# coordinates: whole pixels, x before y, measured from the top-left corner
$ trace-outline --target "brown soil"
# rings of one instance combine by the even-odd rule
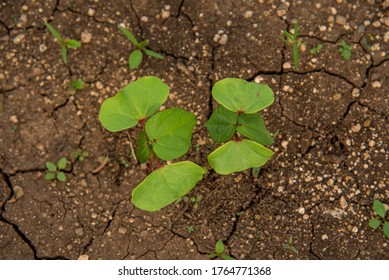
[[[373,217],[372,205],[374,198],[389,204],[388,122],[389,118],[389,20],[388,1],[376,0],[305,1],[255,0],[250,1],[142,0],[83,1],[79,0],[23,1],[2,0],[0,7],[0,259],[111,259],[207,259],[218,240],[224,240],[230,255],[240,259],[389,259],[388,241],[381,231],[369,229],[368,220]],[[206,156],[216,147],[203,126],[215,106],[210,94],[211,85],[225,77],[236,77],[271,85],[276,95],[276,103],[262,113],[271,131],[280,131],[272,149],[277,153],[255,179],[248,171],[226,177],[210,171],[187,197],[203,196],[198,206],[182,201],[155,213],[149,213],[136,209],[130,202],[132,189],[148,174],[131,156],[130,145],[135,143],[135,132],[110,133],[103,129],[97,118],[101,103],[129,82],[146,75],[154,75],[164,80],[172,89],[166,107],[178,106],[195,113],[199,119],[193,136],[193,147],[184,158],[207,167]],[[163,54],[164,60],[146,58],[138,70],[129,71],[127,61],[132,46],[116,27],[123,22],[137,37],[150,40],[150,48]],[[72,160],[66,171],[67,183],[44,180],[46,161],[56,161],[78,149],[89,151],[89,157],[82,161]],[[47,19],[65,37],[84,41],[80,49],[70,50],[68,66],[62,63],[59,47],[43,24]],[[292,29],[297,18],[300,22],[300,38],[307,43],[300,48],[300,70],[294,67],[291,49],[279,39],[283,29]],[[67,85],[71,78],[82,78],[87,84],[83,91],[71,92]],[[352,46],[351,58],[347,61],[337,52],[342,39]],[[291,236],[299,255],[283,248]],[[312,55],[308,50],[321,43],[324,49]],[[110,162],[94,173],[107,156]]]

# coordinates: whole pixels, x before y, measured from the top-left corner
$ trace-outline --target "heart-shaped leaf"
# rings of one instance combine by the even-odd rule
[[[202,179],[204,171],[200,166],[188,161],[184,161],[164,166],[151,173],[135,188],[132,194],[132,201],[135,206],[143,210],[150,211],[150,212],[157,211],[166,206],[172,203],[189,192],[196,184],[196,183]]]
[[[369,220],[369,226],[374,229],[376,229],[381,225],[381,221],[376,219],[373,219]]]
[[[208,156],[208,161],[211,166],[217,173],[222,174],[230,174],[230,173],[242,171],[249,168],[263,166],[270,159],[273,154],[272,151],[259,144],[255,142],[250,140],[245,139],[241,141],[232,141],[228,142],[220,147],[210,154]]]
[[[374,200],[373,205],[373,209],[377,215],[381,217],[381,218],[385,218],[385,208],[383,204],[383,203],[378,200]]]
[[[250,114],[255,113],[271,105],[274,101],[274,95],[272,90],[269,86],[252,82],[248,82],[244,80],[235,78],[226,78],[217,82],[216,82],[212,89],[212,94],[215,100],[217,101],[230,111],[241,113]]]
[[[143,163],[147,161],[149,157],[150,153],[150,148],[148,144],[148,140],[144,131],[143,130],[139,132],[136,143],[137,143],[136,156],[140,163]]]
[[[141,63],[143,59],[143,54],[140,49],[135,49],[137,50],[132,51],[129,57],[129,64],[130,70],[133,70],[138,67]]]
[[[166,100],[169,93],[169,87],[159,79],[152,76],[140,78],[136,81],[129,84],[121,90],[114,96],[105,100],[101,107],[99,117],[101,123],[106,129],[113,132],[127,129],[137,124],[139,120],[149,117],[155,113]]]
[[[219,142],[225,142],[229,140],[234,134],[236,129],[236,125],[238,120],[238,113],[233,112],[228,110],[222,106],[218,106],[213,112],[209,120],[205,124],[209,132],[210,136],[214,141]]]
[[[266,146],[273,144],[273,139],[270,133],[267,129],[263,119],[260,115],[256,113],[257,114],[247,114],[239,115],[237,131],[243,135],[256,142]]]
[[[196,118],[194,114],[179,108],[172,108],[159,112],[148,120],[145,128],[147,136],[151,143],[153,151],[160,159],[167,160],[175,159],[185,154],[190,149],[193,129],[196,122]]]

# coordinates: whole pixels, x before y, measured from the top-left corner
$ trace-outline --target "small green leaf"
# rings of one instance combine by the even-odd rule
[[[344,59],[349,60],[351,57],[352,46],[348,45],[346,41],[342,40],[340,44],[339,51],[341,55],[342,55]]]
[[[145,129],[148,138],[151,142],[152,148],[155,153],[160,159],[167,160],[175,159],[185,154],[190,149],[193,129],[196,122],[196,116],[192,113],[179,108],[172,108],[160,112],[150,118],[146,123]]]
[[[291,245],[293,246],[290,246],[290,250],[296,255],[298,256],[299,253],[295,246]]]
[[[374,200],[373,205],[373,209],[378,216],[382,218],[385,218],[385,208],[383,204],[383,203],[378,200]]]
[[[214,258],[218,257],[218,254],[214,253],[210,254],[209,257],[210,259],[214,259]]]
[[[174,163],[170,165],[166,165],[153,172],[144,179],[135,189],[132,194],[132,203],[137,207],[143,210],[152,212],[157,211],[166,206],[174,202],[189,192],[196,184],[196,183],[202,179],[204,171],[200,166],[188,161],[184,161],[182,162]]]
[[[221,104],[227,109],[233,112],[249,114],[255,113],[271,105],[274,101],[274,95],[272,89],[266,85],[252,82],[248,82],[242,79],[232,78],[226,78],[217,82],[216,82],[212,89],[212,94],[215,100]]]
[[[273,154],[272,151],[257,143],[250,140],[245,139],[240,141],[232,141],[228,142],[220,147],[210,154],[208,156],[208,161],[211,166],[217,173],[222,174],[229,174],[234,172],[238,172],[250,168],[263,166],[270,159]]]
[[[147,55],[150,56],[151,56],[158,59],[165,59],[163,58],[165,57],[160,54],[149,49],[146,49],[144,50]]]
[[[148,140],[144,131],[143,130],[139,132],[136,142],[137,143],[136,156],[140,163],[145,163],[149,158],[150,152],[150,148],[148,144]]]
[[[230,140],[234,134],[236,129],[235,126],[238,120],[238,113],[234,112],[228,110],[222,106],[218,106],[213,112],[209,120],[205,124],[209,132],[210,136],[214,141],[219,142],[224,142]]]
[[[224,252],[224,250],[225,248],[222,240],[220,240],[216,243],[215,247],[215,251],[219,256],[223,254]]]
[[[66,40],[64,41],[66,46],[72,48],[77,48],[81,47],[81,43],[79,41],[71,39]]]
[[[64,157],[60,159],[57,164],[59,170],[62,170],[66,167],[67,163],[67,159]]]
[[[83,80],[79,79],[77,80],[71,80],[70,85],[73,88],[77,90],[82,90],[84,88],[84,84]]]
[[[138,40],[135,37],[131,32],[124,27],[119,25],[118,27],[123,34],[130,40],[130,42],[136,46],[140,45],[139,44]]]
[[[259,114],[244,114],[239,116],[238,121],[239,126],[237,127],[237,131],[243,135],[256,142],[265,146],[273,144],[273,139],[270,133],[267,129],[263,119]]]
[[[145,41],[140,42],[138,46],[141,50],[144,50],[145,48],[148,44],[149,43],[148,40],[143,40]]]
[[[317,46],[310,49],[310,53],[312,54],[316,54],[323,48],[323,44],[318,44]]]
[[[300,21],[296,20],[294,31],[293,36],[294,41],[297,42],[299,31],[299,22]]]
[[[51,172],[55,172],[57,171],[57,167],[54,163],[50,162],[46,162],[46,168]]]
[[[169,87],[159,79],[152,76],[140,78],[136,81],[129,84],[121,90],[113,97],[106,99],[103,103],[100,109],[99,119],[103,126],[108,130],[114,132],[123,130],[131,127],[137,124],[139,120],[149,117],[154,114],[167,99],[169,92]]]
[[[220,257],[224,260],[236,260],[236,259],[226,254],[222,254]]]
[[[47,173],[46,173],[44,178],[49,181],[49,180],[53,180],[56,176],[56,174],[54,173],[49,172]]]
[[[57,175],[57,179],[62,182],[66,182],[66,177],[64,172],[58,172]]]
[[[389,239],[389,222],[385,221],[383,227],[383,232],[387,239],[388,237]]]
[[[61,46],[61,51],[62,57],[64,64],[67,64],[67,48],[65,46]]]
[[[381,222],[380,220],[376,219],[372,219],[370,220],[369,221],[369,226],[374,229],[376,229],[380,226]]]
[[[292,48],[293,49],[293,53],[294,63],[296,67],[296,69],[299,69],[300,65],[299,64],[299,55],[298,50],[299,46],[298,43],[295,43]]]
[[[133,70],[138,67],[141,63],[143,59],[143,54],[139,49],[135,49],[137,50],[132,51],[129,57],[129,64],[130,70]]]
[[[45,22],[45,25],[48,29],[51,34],[57,39],[60,44],[61,42],[62,44],[63,40],[61,36],[51,24],[47,22]]]

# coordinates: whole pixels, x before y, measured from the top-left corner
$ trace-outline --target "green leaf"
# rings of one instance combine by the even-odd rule
[[[165,59],[163,58],[165,57],[160,54],[151,50],[147,49],[144,50],[147,55],[150,56],[151,56],[158,59]]]
[[[259,114],[244,114],[239,116],[238,121],[239,126],[237,127],[237,131],[243,135],[256,142],[265,146],[273,144],[273,139],[270,133],[267,129],[263,119]]]
[[[73,48],[77,48],[81,47],[81,43],[79,41],[71,39],[66,40],[64,41],[67,47]]]
[[[216,243],[215,247],[215,251],[219,256],[223,254],[224,252],[224,250],[225,248],[222,240],[220,240]]]
[[[67,159],[64,157],[60,159],[57,164],[59,170],[62,170],[66,167],[67,163]]]
[[[148,144],[148,140],[144,131],[143,130],[139,132],[136,142],[137,144],[136,155],[140,163],[144,163],[148,160],[150,153],[150,148]]]
[[[294,253],[297,257],[299,253],[295,246],[292,245],[290,248],[293,253]]]
[[[118,27],[123,34],[130,40],[130,42],[136,46],[140,45],[139,44],[138,40],[135,37],[131,32],[124,27],[119,25]]]
[[[83,80],[79,79],[77,80],[72,80],[70,83],[71,87],[77,90],[82,90],[84,88],[84,84]]]
[[[46,164],[45,164],[47,169],[51,172],[55,172],[57,171],[57,167],[54,163],[50,162],[46,162]]]
[[[130,70],[133,70],[138,67],[141,63],[143,59],[143,54],[140,50],[136,49],[137,50],[132,51],[129,57],[129,64]]]
[[[293,36],[294,41],[297,42],[299,30],[299,22],[300,21],[296,20],[294,31]]]
[[[208,161],[211,166],[217,173],[222,174],[230,174],[230,173],[242,171],[249,168],[263,166],[270,159],[273,154],[272,151],[257,143],[250,140],[245,139],[241,141],[232,141],[228,142],[220,147],[210,154],[208,156]]]
[[[212,94],[215,100],[217,101],[230,111],[241,113],[250,114],[255,113],[271,105],[274,101],[274,95],[272,89],[266,85],[249,82],[241,79],[233,78],[226,78],[217,82],[216,82],[212,89]]]
[[[318,44],[317,46],[310,49],[310,53],[312,54],[316,54],[317,53],[323,48],[323,44]]]
[[[210,136],[214,141],[219,142],[224,142],[229,140],[234,134],[236,129],[235,125],[237,124],[238,118],[238,113],[234,112],[228,110],[222,106],[218,106],[213,112],[209,120],[205,124],[209,132]]]
[[[135,206],[143,210],[150,211],[150,212],[157,211],[166,206],[172,203],[189,192],[196,184],[196,183],[202,179],[204,171],[200,166],[188,161],[184,161],[168,165],[166,165],[156,170],[146,177],[144,181],[139,184],[132,193],[132,201]]]
[[[209,257],[210,259],[214,259],[214,258],[218,257],[218,254],[214,253],[210,254]]]
[[[196,117],[194,114],[179,108],[172,108],[160,112],[150,118],[146,123],[145,129],[148,138],[151,142],[152,148],[156,155],[163,160],[170,160],[175,159],[185,154],[190,149],[193,129],[196,122]]]
[[[62,182],[66,182],[66,177],[64,172],[58,172],[57,175],[57,179]]]
[[[108,130],[114,132],[123,130],[131,127],[137,124],[139,120],[144,119],[154,114],[167,99],[169,92],[169,87],[159,79],[152,76],[140,78],[136,81],[129,84],[120,91],[113,97],[106,99],[101,106],[99,117],[101,124]]]
[[[369,226],[374,229],[376,229],[380,226],[381,222],[380,220],[376,219],[372,219],[370,220],[369,221]]]
[[[220,257],[224,260],[236,260],[236,259],[226,254],[222,254]]]
[[[296,67],[296,69],[299,69],[299,56],[298,49],[299,47],[297,43],[295,45],[294,43],[292,50],[293,48],[293,53],[294,63]]]
[[[44,178],[49,181],[49,180],[53,180],[56,176],[56,174],[54,173],[49,172],[47,173],[46,173]]]
[[[260,167],[254,167],[253,169],[252,167],[251,175],[254,177],[258,177],[261,169]]]
[[[385,218],[385,208],[383,204],[383,203],[378,200],[374,200],[373,205],[373,209],[378,216],[382,218]]]
[[[49,31],[59,42],[60,43],[64,42],[63,41],[62,37],[61,36],[51,24],[47,22],[45,22],[45,26],[47,27]]]
[[[142,49],[140,50],[145,50],[145,48],[148,44],[149,43],[148,40],[143,40],[145,41],[140,42],[138,46],[138,48]]]
[[[65,46],[61,46],[61,51],[62,57],[64,64],[67,64],[67,48]]]
[[[389,222],[385,221],[383,227],[383,232],[387,239],[388,237],[389,239]]]

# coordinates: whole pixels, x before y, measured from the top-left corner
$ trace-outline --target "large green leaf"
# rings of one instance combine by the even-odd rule
[[[135,189],[132,194],[132,201],[135,206],[143,210],[149,211],[151,212],[159,210],[175,201],[189,192],[196,184],[196,183],[202,179],[204,171],[200,166],[188,161],[184,161],[165,166],[153,172],[142,181]]]
[[[267,129],[263,119],[259,114],[255,113],[256,114],[247,114],[239,115],[237,131],[243,135],[256,142],[266,146],[273,144],[273,139],[270,133]]]
[[[236,125],[238,120],[238,113],[234,112],[228,110],[222,106],[218,106],[213,112],[209,120],[205,124],[209,132],[210,136],[214,141],[219,142],[225,142],[229,140],[234,134],[236,129]]]
[[[263,166],[270,159],[273,154],[272,151],[259,144],[255,142],[250,140],[245,139],[241,141],[232,141],[228,142],[220,147],[210,154],[208,156],[208,161],[211,166],[217,173],[222,174],[230,174],[230,173],[242,171],[249,168]]]
[[[140,78],[136,81],[129,84],[121,90],[114,96],[105,100],[101,107],[99,117],[101,123],[106,129],[113,132],[123,130],[131,127],[137,124],[139,120],[149,117],[155,113],[166,100],[169,93],[169,87],[159,79],[152,76]]]
[[[179,108],[172,108],[159,112],[148,120],[145,127],[147,136],[151,143],[153,151],[160,159],[167,160],[175,159],[185,154],[190,149],[193,129],[196,122],[196,118],[194,114]]]
[[[140,163],[143,163],[147,161],[149,157],[150,153],[150,148],[148,144],[148,140],[144,131],[143,130],[139,132],[136,143],[137,143],[136,156]]]
[[[252,82],[248,82],[244,80],[235,78],[226,78],[217,82],[216,82],[212,89],[212,94],[215,100],[217,101],[229,110],[235,112],[249,114],[255,113],[271,105],[274,101],[274,95],[272,90],[269,86]]]

